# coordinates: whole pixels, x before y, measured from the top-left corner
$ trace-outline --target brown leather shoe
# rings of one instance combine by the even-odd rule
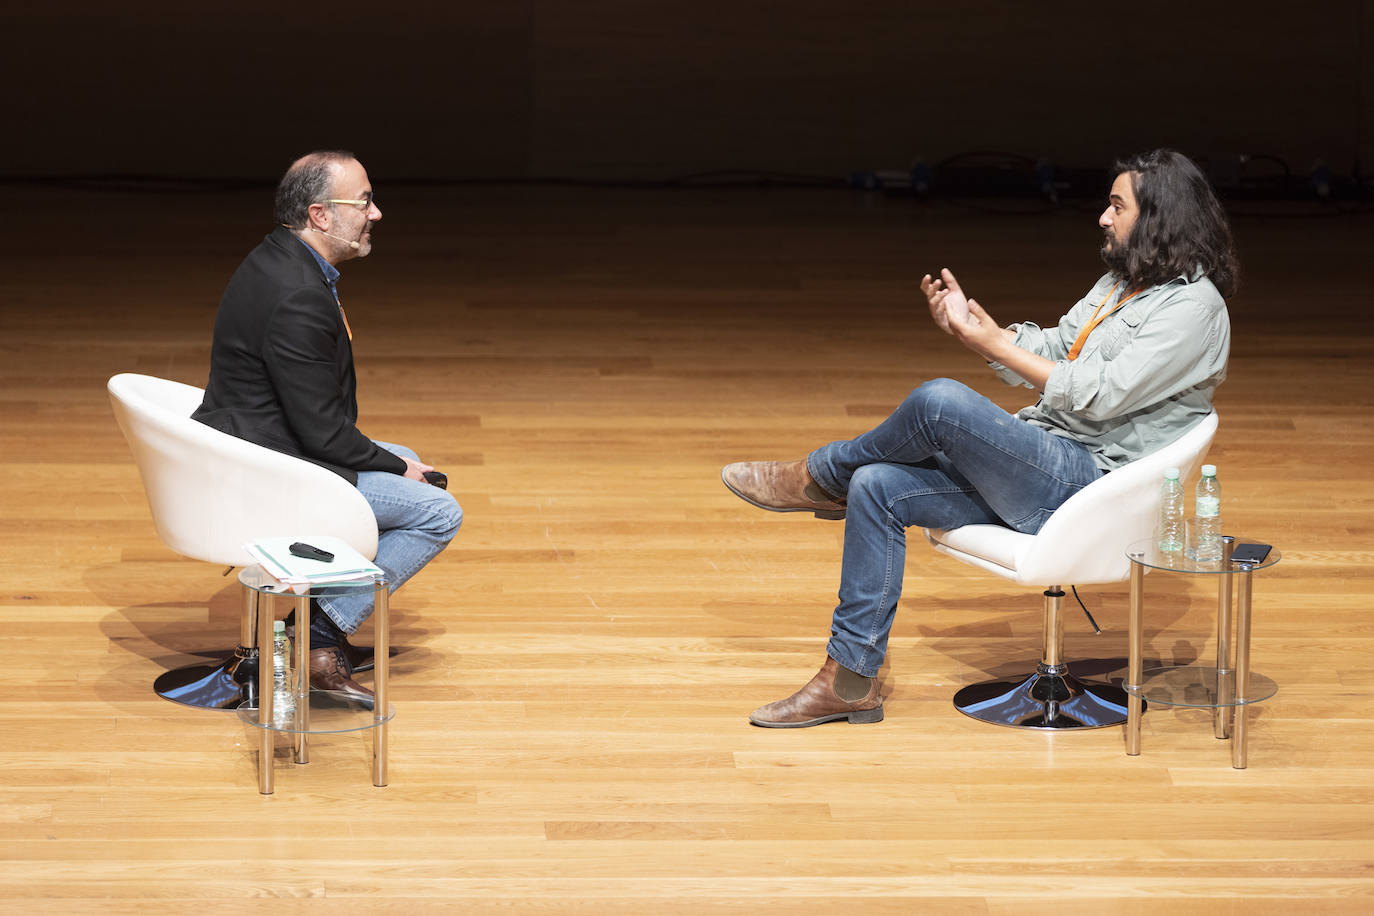
[[[810,511],[819,519],[843,519],[845,515],[845,502],[834,498],[819,487],[809,473],[805,459],[789,462],[741,462],[729,464],[722,469],[722,479],[726,486],[739,497],[757,507],[777,512]]]
[[[878,679],[872,679],[868,693],[858,701],[848,703],[835,693],[834,686],[839,666],[834,659],[827,657],[826,662],[808,684],[789,698],[762,706],[750,715],[750,721],[753,725],[772,728],[797,728],[808,727],[835,720],[846,719],[852,724],[876,723],[883,719],[882,698],[878,689]]]
[[[345,639],[341,646],[350,668],[353,673],[361,673],[372,670],[375,666],[375,653],[373,647],[359,646],[350,643]],[[293,652],[295,645],[295,626],[288,625],[285,629],[287,636],[291,640]],[[394,657],[397,651],[393,646],[389,653],[389,657]]]
[[[351,679],[351,672],[341,647],[322,647],[311,649],[309,658],[310,666],[310,686],[314,689],[338,692],[368,708],[372,708],[374,701],[374,692]]]

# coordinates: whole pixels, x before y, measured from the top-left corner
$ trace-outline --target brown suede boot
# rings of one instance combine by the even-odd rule
[[[826,662],[808,684],[789,698],[762,706],[750,715],[750,722],[757,726],[775,728],[795,728],[808,727],[839,719],[846,719],[852,724],[876,723],[883,719],[882,698],[879,692],[877,678],[871,678],[868,693],[853,702],[842,699],[835,691],[835,682],[841,668],[833,658],[827,657]]]
[[[731,491],[754,506],[776,512],[811,511],[820,519],[843,519],[845,515],[845,502],[834,498],[815,483],[807,468],[806,459],[789,462],[742,462],[729,464],[722,469],[722,480]]]

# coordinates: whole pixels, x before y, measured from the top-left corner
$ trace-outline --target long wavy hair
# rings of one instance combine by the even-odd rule
[[[1171,149],[1160,149],[1116,161],[1114,174],[1128,173],[1140,212],[1125,244],[1124,279],[1136,289],[1166,283],[1182,275],[1192,277],[1199,271],[1211,280],[1223,297],[1230,298],[1239,286],[1239,268],[1228,219],[1204,174],[1189,158]]]

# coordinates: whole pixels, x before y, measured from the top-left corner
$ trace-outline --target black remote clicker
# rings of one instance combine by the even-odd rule
[[[333,561],[334,554],[308,544],[301,542],[297,542],[290,545],[289,551],[292,555],[303,558],[315,560],[328,563]]]

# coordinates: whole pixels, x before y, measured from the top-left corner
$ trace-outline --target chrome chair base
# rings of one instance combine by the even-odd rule
[[[207,709],[233,710],[243,705],[257,706],[258,651],[238,645],[231,657],[217,665],[191,665],[169,671],[159,676],[154,683],[155,692],[164,698],[183,705]]]
[[[953,702],[958,711],[978,720],[1008,727],[1043,730],[1098,728],[1126,723],[1128,710],[1128,695],[1122,688],[1109,684],[1082,681],[1070,674],[1066,665],[1051,667],[1041,664],[1036,672],[1023,679],[985,682],[964,687],[954,695]]]

